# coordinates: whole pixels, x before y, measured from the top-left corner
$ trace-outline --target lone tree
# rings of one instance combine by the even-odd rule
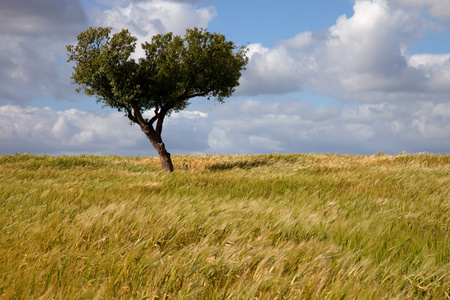
[[[77,91],[83,90],[87,95],[96,97],[98,102],[124,113],[132,123],[138,124],[160,156],[162,168],[170,173],[174,170],[170,155],[167,151],[161,137],[164,119],[172,112],[183,110],[189,105],[190,99],[197,97],[215,98],[219,103],[232,94],[248,61],[245,47],[237,47],[232,41],[227,41],[223,35],[196,28],[187,30],[184,38],[171,33],[153,36],[151,43],[146,42],[142,44],[146,56],[137,61],[129,56],[135,51],[137,38],[131,35],[127,29],[111,35],[111,28],[90,28],[77,36],[77,45],[67,45],[69,55],[68,62],[75,62],[72,78],[79,87]],[[150,118],[144,118],[143,112],[151,109],[154,115]]]

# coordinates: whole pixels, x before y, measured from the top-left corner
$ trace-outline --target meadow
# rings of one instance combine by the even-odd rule
[[[0,299],[450,299],[450,155],[412,154],[358,156],[327,154],[300,154],[173,156],[175,171],[171,174],[161,171],[159,159],[154,157],[86,156],[53,156],[23,154],[0,156]]]

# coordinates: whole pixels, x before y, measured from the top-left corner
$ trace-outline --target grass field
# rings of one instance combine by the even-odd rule
[[[87,156],[0,155],[0,299],[450,299],[450,156],[422,154],[357,156],[308,154],[232,156],[173,156],[175,172],[170,174],[160,171],[159,159],[151,157]]]

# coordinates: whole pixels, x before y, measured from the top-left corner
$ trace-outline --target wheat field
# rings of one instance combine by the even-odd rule
[[[175,172],[170,174],[161,171],[157,157],[81,156],[53,156],[22,154],[0,156],[0,299],[450,299],[450,155],[413,154],[357,156],[330,154],[298,154],[173,156]]]

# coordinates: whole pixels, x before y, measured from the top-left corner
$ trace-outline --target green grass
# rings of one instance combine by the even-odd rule
[[[173,156],[176,172],[168,174],[161,171],[158,157],[72,156],[55,157],[24,154],[0,156],[0,299],[450,299],[450,155],[416,154],[359,156],[307,154],[231,156]]]

